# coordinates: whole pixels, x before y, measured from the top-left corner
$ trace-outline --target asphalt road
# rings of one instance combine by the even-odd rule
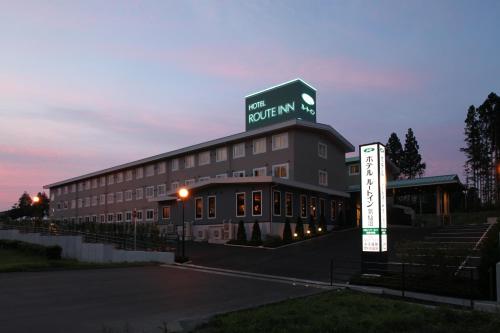
[[[185,324],[218,313],[256,306],[289,298],[308,295],[321,291],[313,288],[269,281],[265,281],[164,267],[138,267],[126,268],[26,273],[0,273],[0,329],[1,333],[20,332],[162,332],[159,328],[165,321],[171,327],[177,323]]]

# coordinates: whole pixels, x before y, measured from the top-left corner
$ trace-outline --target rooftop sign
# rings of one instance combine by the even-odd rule
[[[293,119],[301,119],[313,122],[316,122],[316,90],[311,86],[300,79],[290,81],[244,97],[245,103],[246,131],[261,127]]]

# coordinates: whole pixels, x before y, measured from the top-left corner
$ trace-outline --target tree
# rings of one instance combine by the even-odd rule
[[[396,167],[401,168],[401,160],[403,156],[403,148],[399,138],[396,133],[392,132],[390,136],[386,145],[386,149],[387,155],[389,159]]]
[[[45,192],[38,192],[37,197],[39,198],[38,202],[33,202],[32,205],[32,217],[43,218],[44,216],[48,216],[49,212],[49,207],[50,201]]]
[[[261,232],[259,224],[257,220],[256,219],[253,225],[251,240],[252,244],[257,245],[261,244],[262,242],[261,236]]]
[[[283,235],[283,241],[287,243],[292,241],[292,235],[290,223],[288,218],[286,218],[284,226]]]
[[[298,238],[303,238],[304,234],[304,230],[302,221],[299,215],[297,218],[295,229],[295,233],[296,233]]]
[[[409,179],[413,179],[417,177],[421,177],[424,173],[426,168],[426,164],[422,162],[422,158],[419,152],[419,146],[415,136],[412,129],[410,127],[407,133],[402,157],[400,161],[400,167],[401,173]]]
[[[241,219],[238,225],[237,236],[237,241],[240,242],[245,243],[247,240],[246,232],[245,228],[244,223]]]

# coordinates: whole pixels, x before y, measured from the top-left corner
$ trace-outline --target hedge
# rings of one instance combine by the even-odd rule
[[[58,245],[50,246],[45,246],[14,240],[0,240],[0,249],[16,250],[34,255],[45,256],[49,260],[57,260],[61,259],[62,248]]]

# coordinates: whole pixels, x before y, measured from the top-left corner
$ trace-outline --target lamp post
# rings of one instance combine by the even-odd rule
[[[178,190],[178,195],[180,202],[181,200],[182,208],[182,259],[186,258],[185,257],[185,230],[184,211],[184,205],[185,207],[184,201],[188,198],[189,194],[189,191],[185,188],[183,187]]]

